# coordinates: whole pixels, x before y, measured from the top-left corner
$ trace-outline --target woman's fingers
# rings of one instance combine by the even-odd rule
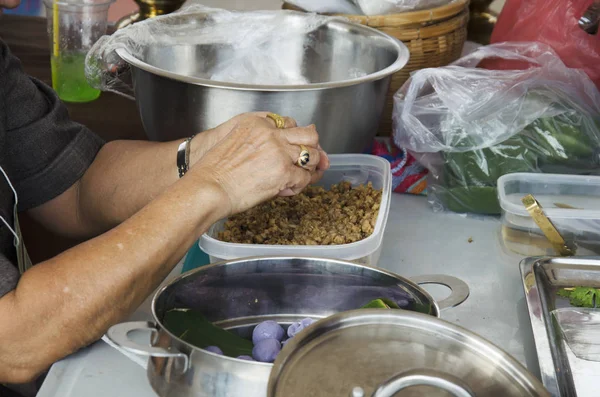
[[[316,171],[311,173],[311,179],[310,184],[313,184],[317,182],[323,177],[324,171],[320,170],[318,170]]]
[[[284,127],[285,129],[298,127],[297,126],[297,124],[296,120],[290,117],[285,116],[281,116],[284,120]],[[266,119],[272,127],[277,127],[276,121],[269,117],[266,117],[271,113],[267,112],[256,112],[258,113],[253,113],[257,116]]]
[[[285,128],[287,129],[294,128],[298,127],[297,123],[293,118],[289,117],[284,117],[285,123]]]
[[[282,117],[284,121],[284,129],[296,128],[297,127],[297,123],[293,118],[287,117]],[[267,119],[271,126],[277,128],[277,124],[276,124],[275,120],[272,119],[267,117]]]
[[[319,147],[320,156],[319,157],[319,163],[317,167],[317,170],[324,170],[322,171],[329,169],[330,165],[329,159],[325,151],[324,151]]]
[[[283,118],[283,123],[276,117],[267,117],[267,113],[262,112],[239,116],[219,127],[227,132],[222,134],[221,138],[188,174],[210,175],[227,195],[231,203],[231,212],[236,213],[252,207],[261,202],[277,195],[289,196],[300,193],[307,185],[318,181],[329,166],[329,161],[324,151],[320,148],[318,134],[314,126],[298,127],[294,119],[287,117]],[[303,166],[298,166],[298,161],[301,156],[307,161]],[[281,127],[285,122],[285,128],[278,128],[277,124]]]
[[[289,143],[293,145],[303,145],[312,147],[317,148],[319,144],[319,138],[318,133],[314,125],[309,125],[311,126],[289,128],[280,130],[280,133],[285,140]]]
[[[284,117],[286,127],[282,129],[277,130],[281,139],[288,142],[293,147],[297,149],[288,149],[288,153],[292,156],[292,160],[296,165],[301,152],[300,145],[306,146],[309,153],[309,162],[303,167],[313,172],[316,170],[327,170],[330,165],[328,157],[326,153],[321,147],[319,143],[319,137],[315,124],[304,127],[297,127],[296,121],[292,118],[288,117]],[[255,114],[263,119],[271,128],[276,127],[276,121],[266,116],[270,113],[260,112]],[[322,173],[316,175],[316,180],[320,179]]]
[[[325,170],[329,168],[329,160],[326,153],[321,148],[319,144],[319,137],[314,125],[306,127],[299,127],[280,130],[282,137],[293,146],[299,147],[299,145],[303,145],[310,149],[310,154],[311,160],[309,169]],[[318,154],[314,154],[315,150]],[[313,161],[318,159],[318,162]],[[297,157],[293,160],[296,161]]]
[[[293,166],[289,172],[289,179],[288,188],[283,190],[278,194],[281,196],[290,196],[295,195],[299,193],[307,186],[311,183],[312,177],[311,172],[297,166]]]
[[[321,152],[317,149],[312,147],[304,146],[303,147],[296,145],[286,145],[286,149],[294,165],[298,166],[307,170],[312,171],[316,170],[320,163]],[[303,157],[303,160],[309,160],[303,165],[299,164],[300,157]],[[308,153],[308,157],[304,151],[305,149]]]
[[[315,124],[304,127],[298,127],[296,122],[293,118],[287,117],[282,117],[285,121],[285,128],[279,130],[279,135],[292,145],[303,145],[308,147],[317,148],[319,151],[319,162],[314,166],[311,161],[311,167],[318,169],[329,169],[329,161],[327,156],[319,144],[319,137]],[[266,115],[270,114],[266,112],[257,112],[256,115],[264,119],[268,123],[270,127],[277,127],[276,122]]]

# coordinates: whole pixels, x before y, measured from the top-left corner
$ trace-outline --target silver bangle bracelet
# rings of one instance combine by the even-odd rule
[[[177,166],[180,179],[186,174],[189,169],[190,147],[190,143],[193,138],[196,135],[192,135],[179,145],[177,152]]]

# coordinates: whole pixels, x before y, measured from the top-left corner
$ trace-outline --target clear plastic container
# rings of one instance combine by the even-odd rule
[[[498,179],[498,193],[500,205],[502,209],[502,228],[501,235],[503,243],[508,249],[519,254],[528,256],[549,255],[557,256],[558,254],[529,214],[521,201],[524,196],[532,194],[541,205],[546,215],[569,245],[576,247],[576,255],[600,255],[600,177],[533,173],[515,173],[504,175]]]
[[[50,36],[50,44],[52,49],[51,60],[52,86],[62,100],[68,102],[81,103],[93,101],[100,96],[100,90],[92,87],[87,80],[85,74],[85,63],[86,55],[96,41],[106,34],[109,8],[115,0],[96,0],[92,1],[70,0],[44,0],[46,9],[48,32]]]
[[[225,219],[214,224],[199,240],[199,245],[202,250],[209,255],[211,263],[240,258],[267,255],[317,257],[347,260],[373,266],[377,264],[381,251],[383,236],[388,217],[391,197],[391,175],[390,164],[387,160],[373,155],[353,154],[329,155],[331,166],[318,184],[327,188],[332,185],[344,181],[348,181],[354,186],[371,182],[374,188],[383,190],[381,205],[374,231],[371,236],[354,243],[339,245],[296,246],[274,245],[242,244],[223,242],[216,239],[217,233],[223,230]]]

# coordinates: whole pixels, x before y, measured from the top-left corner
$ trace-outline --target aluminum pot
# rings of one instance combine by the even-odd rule
[[[210,265],[185,273],[157,292],[151,305],[156,323],[138,322],[118,324],[110,329],[106,336],[117,346],[129,352],[149,356],[148,377],[153,389],[161,397],[221,396],[265,397],[272,364],[246,361],[214,354],[185,342],[167,329],[163,321],[165,313],[174,308],[199,310],[209,321],[243,335],[250,335],[255,324],[270,319],[286,325],[306,317],[323,318],[339,312],[355,309],[374,299],[382,297],[393,299],[406,309],[423,313],[433,318],[439,316],[440,309],[457,305],[464,301],[469,293],[465,283],[455,278],[446,276],[422,276],[417,283],[436,283],[448,286],[453,291],[447,299],[437,302],[413,281],[383,270],[354,263],[330,259],[282,257],[264,257],[243,259]],[[139,330],[149,330],[154,333],[151,347],[134,342],[129,335]]]
[[[323,397],[336,396],[371,397],[413,396],[444,397],[448,396],[463,397],[487,396],[496,397],[550,397],[549,393],[537,379],[512,357],[482,338],[456,325],[419,313],[397,310],[369,310],[345,311],[319,321],[290,341],[276,359],[271,375],[268,388],[268,397]]]
[[[256,85],[220,82],[194,76],[210,76],[220,59],[231,57],[232,49],[222,45],[205,45],[149,46],[138,59],[125,48],[118,49],[117,53],[131,68],[136,101],[145,130],[150,140],[163,141],[185,137],[214,127],[241,113],[256,111],[268,111],[295,118],[299,125],[315,124],[319,130],[321,146],[329,153],[361,153],[370,144],[378,129],[392,74],[404,67],[409,60],[409,51],[402,42],[377,30],[342,20],[334,20],[320,27],[310,36],[299,36],[282,55],[282,62],[296,69],[293,74],[302,76],[312,83],[304,85]],[[282,25],[302,23],[302,19],[311,17],[303,13],[281,12]],[[367,72],[364,77],[355,77],[352,71],[357,69]],[[199,12],[196,17],[200,22],[204,16]]]

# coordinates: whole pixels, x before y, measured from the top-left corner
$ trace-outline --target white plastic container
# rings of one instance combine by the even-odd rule
[[[600,177],[533,173],[515,173],[504,175],[498,179],[498,193],[500,205],[502,209],[502,241],[507,248],[522,255],[534,256],[543,255],[558,255],[526,209],[520,199],[531,193],[543,208],[544,212],[567,242],[577,247],[576,255],[589,255],[600,254]]]
[[[372,235],[360,241],[348,244],[336,245],[289,246],[283,245],[238,244],[219,241],[215,238],[223,228],[225,219],[214,224],[199,240],[199,245],[202,250],[209,255],[211,263],[240,258],[258,256],[308,256],[348,260],[368,265],[376,265],[380,256],[384,231],[386,226],[389,211],[391,196],[391,176],[390,163],[386,160],[377,156],[358,154],[329,155],[331,167],[318,184],[327,188],[334,184],[344,181],[348,181],[354,186],[372,182],[374,189],[383,189],[382,200],[374,231]]]

